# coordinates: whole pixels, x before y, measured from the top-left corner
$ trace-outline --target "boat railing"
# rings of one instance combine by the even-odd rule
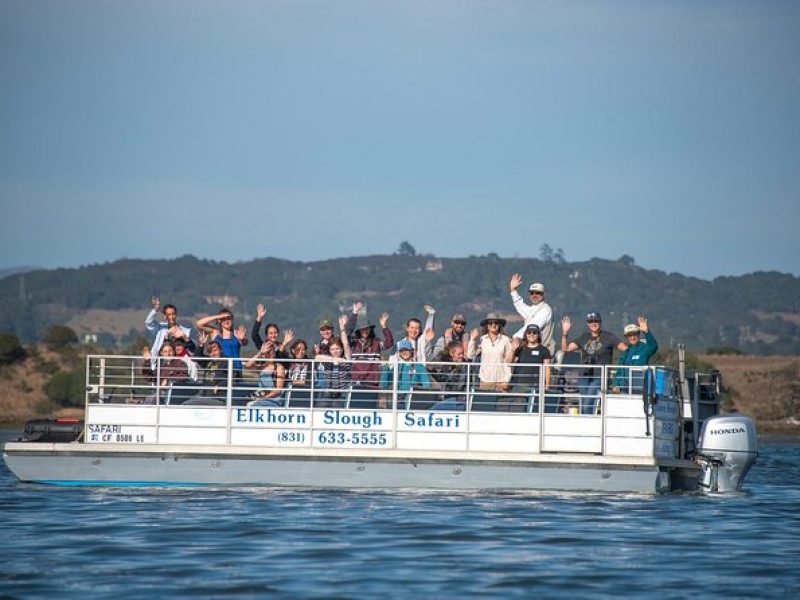
[[[95,443],[220,444],[287,447],[300,446],[350,448],[367,445],[396,449],[558,453],[569,452],[630,456],[677,457],[679,452],[677,440],[681,417],[670,370],[660,367],[629,367],[577,364],[573,362],[552,365],[510,364],[511,380],[494,382],[481,372],[481,363],[399,363],[395,361],[352,361],[269,359],[158,358],[152,361],[138,356],[87,356],[86,441]]]

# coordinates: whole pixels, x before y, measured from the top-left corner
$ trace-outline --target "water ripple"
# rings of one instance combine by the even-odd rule
[[[391,492],[361,491],[344,492],[255,488],[144,488],[63,488],[21,484],[4,468],[0,468],[0,526],[4,539],[1,551],[0,594],[15,597],[56,596],[129,597],[323,597],[327,598],[437,596],[486,597],[657,595],[661,597],[785,597],[800,594],[800,578],[796,567],[800,549],[800,444],[765,444],[744,493],[730,496],[606,494]]]

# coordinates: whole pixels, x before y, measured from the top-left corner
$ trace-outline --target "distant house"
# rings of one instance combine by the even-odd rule
[[[429,272],[434,272],[441,271],[443,267],[441,260],[428,260],[425,266],[425,270]]]
[[[227,307],[231,307],[235,306],[238,302],[238,297],[231,295],[216,295],[214,296],[206,296],[205,299],[208,304],[218,304]]]

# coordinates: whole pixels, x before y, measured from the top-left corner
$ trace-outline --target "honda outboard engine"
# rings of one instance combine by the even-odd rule
[[[749,417],[738,414],[731,415],[716,415],[705,420],[698,443],[698,452],[695,460],[702,468],[699,483],[700,489],[706,492],[737,492],[741,490],[745,476],[757,459],[757,442],[755,425]]]

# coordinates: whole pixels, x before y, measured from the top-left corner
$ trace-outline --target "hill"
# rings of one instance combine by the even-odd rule
[[[151,294],[178,306],[182,322],[217,311],[222,304],[231,307],[249,327],[258,302],[268,304],[268,318],[304,337],[313,338],[319,317],[332,317],[357,298],[363,300],[373,320],[384,310],[391,313],[390,327],[398,333],[408,317],[421,314],[424,302],[438,308],[438,331],[442,331],[453,312],[464,312],[472,326],[490,310],[501,312],[515,324],[518,319],[507,292],[510,274],[521,271],[525,278],[524,287],[536,279],[547,285],[547,298],[558,317],[568,314],[579,320],[589,310],[599,310],[604,316],[604,328],[618,332],[639,314],[647,315],[662,348],[682,342],[698,353],[709,347],[737,348],[751,354],[800,354],[800,278],[788,274],[765,272],[707,280],[638,267],[629,255],[616,260],[596,259],[569,263],[558,257],[543,260],[528,258],[502,258],[496,255],[447,258],[401,254],[333,259],[311,263],[268,258],[230,264],[186,256],[172,260],[125,260],[73,269],[40,270],[15,274],[0,280],[0,331],[14,332],[24,343],[36,342],[50,325],[69,323],[81,334],[94,334],[101,344],[123,344],[144,333],[143,324]]]
[[[0,279],[10,276],[15,274],[22,273],[40,269],[42,267],[26,266],[19,266],[15,267],[0,269]]]
[[[98,349],[85,346],[78,348],[68,348],[58,352],[50,349],[43,345],[34,345],[27,348],[27,356],[24,360],[11,364],[0,365],[0,422],[9,423],[19,423],[29,419],[40,417],[67,417],[83,415],[82,401],[69,403],[56,403],[49,398],[47,392],[48,386],[56,374],[68,372],[81,372],[87,354]]]
[[[763,430],[782,430],[797,432],[800,428],[800,358],[783,356],[763,357],[736,355],[709,355],[700,357],[715,366],[722,374],[724,389],[729,393],[735,409],[753,417]]]

